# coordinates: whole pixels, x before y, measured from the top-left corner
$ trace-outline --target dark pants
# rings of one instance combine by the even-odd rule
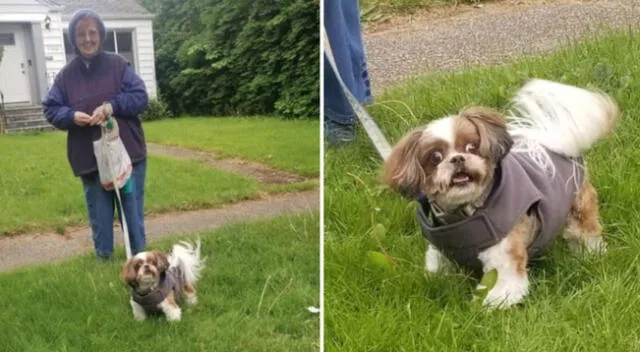
[[[107,258],[113,254],[114,248],[114,228],[113,224],[114,214],[114,208],[118,208],[116,195],[114,191],[107,191],[101,187],[98,172],[81,177],[90,221],[93,234],[94,245],[97,256]],[[146,159],[133,165],[131,180],[131,193],[125,194],[120,190],[123,208],[127,223],[132,254],[133,255],[144,250],[145,246],[144,211],[144,186],[146,171]]]

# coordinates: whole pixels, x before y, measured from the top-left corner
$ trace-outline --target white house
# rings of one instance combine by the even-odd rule
[[[0,0],[0,45],[5,49],[0,64],[0,90],[4,99],[5,114],[7,118],[6,127],[10,130],[38,129],[49,126],[42,120],[40,104],[56,75],[66,63],[73,58],[74,53],[66,36],[69,20],[73,13],[79,8],[91,8],[102,16],[108,33],[105,44],[105,50],[118,53],[128,59],[137,73],[145,82],[150,98],[156,98],[156,86],[152,23],[153,15],[134,0]]]

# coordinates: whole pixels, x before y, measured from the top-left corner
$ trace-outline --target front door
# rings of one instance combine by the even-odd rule
[[[0,62],[0,90],[4,95],[4,99],[5,103],[30,103],[29,67],[27,59],[25,43],[25,33],[23,27],[19,25],[7,24],[0,24],[0,46],[3,46],[3,51],[2,58]]]

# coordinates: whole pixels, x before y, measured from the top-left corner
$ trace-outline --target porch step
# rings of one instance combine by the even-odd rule
[[[35,131],[54,130],[54,127],[47,121],[43,119],[39,120],[32,120],[12,121],[8,122],[6,132],[8,133],[28,131],[34,130]]]
[[[7,122],[5,128],[5,132],[10,133],[16,132],[33,131],[53,130],[55,128],[44,118],[41,106],[26,106],[22,107],[8,107],[4,110],[7,117]]]

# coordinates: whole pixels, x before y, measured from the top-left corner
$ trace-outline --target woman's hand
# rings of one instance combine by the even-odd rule
[[[76,111],[74,114],[74,123],[79,126],[85,126],[89,124],[92,118],[92,117],[85,113],[80,111]]]
[[[104,105],[99,105],[93,112],[90,123],[91,126],[99,125],[106,121],[106,117],[107,115],[105,110]]]
[[[108,103],[104,103],[96,108],[93,112],[90,123],[91,126],[99,125],[105,122],[106,122],[107,118],[111,113],[112,115],[112,109],[110,104]]]

